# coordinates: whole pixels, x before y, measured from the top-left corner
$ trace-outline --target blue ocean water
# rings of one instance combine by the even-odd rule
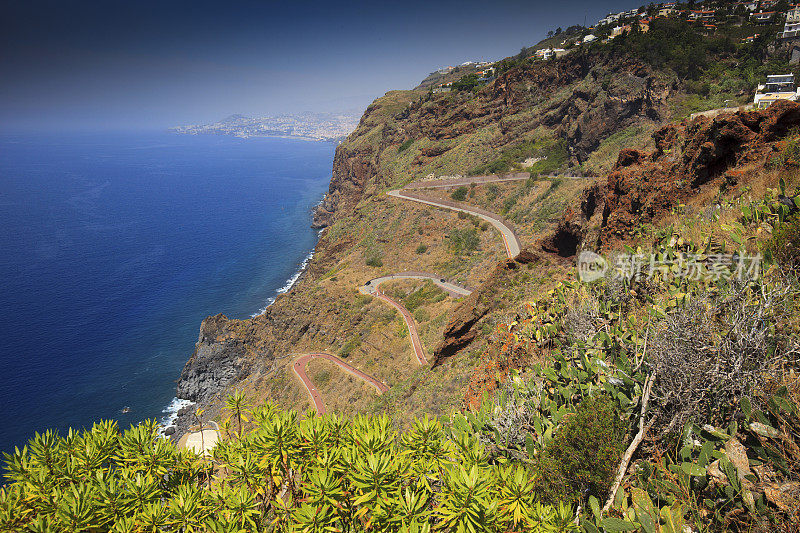
[[[316,242],[317,232],[310,228],[310,211],[327,189],[334,148],[333,144],[274,138],[246,139],[209,136],[186,136],[157,132],[94,134],[1,135],[0,140],[0,322],[0,412],[0,451],[10,451],[44,428],[88,427],[101,418],[116,418],[123,427],[147,418],[159,418],[174,396],[175,382],[195,343],[202,318],[219,312],[238,319],[258,313],[293,276]]]

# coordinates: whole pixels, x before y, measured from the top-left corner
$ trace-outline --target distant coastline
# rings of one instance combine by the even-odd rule
[[[208,134],[232,136],[244,139],[258,137],[280,138],[339,143],[347,137],[357,126],[360,117],[354,114],[344,113],[301,113],[303,114],[255,117],[249,117],[241,115],[232,115],[218,122],[207,124],[179,126],[168,129],[174,133],[196,135]]]
[[[238,135],[236,134],[222,133],[210,131],[208,132],[188,132],[174,131],[177,129],[172,127],[169,131],[172,133],[184,135],[220,135],[231,136],[243,139],[260,138],[268,138],[287,139],[314,142],[332,142],[339,143],[344,140],[346,136],[331,138],[321,138],[301,135],[281,134],[267,134],[269,133],[255,135],[245,134]]]

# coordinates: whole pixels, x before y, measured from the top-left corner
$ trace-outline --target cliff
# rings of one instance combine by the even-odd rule
[[[580,231],[565,225],[566,234],[558,237],[560,213],[581,200],[585,183],[479,185],[470,193],[481,206],[512,217],[530,251],[524,259],[496,267],[503,248],[490,231],[480,230],[478,249],[467,254],[453,252],[448,231],[472,228],[471,220],[453,214],[400,203],[384,196],[386,190],[426,177],[476,174],[520,169],[525,160],[537,161],[529,172],[591,172],[614,165],[606,161],[607,139],[615,133],[636,130],[627,144],[641,148],[653,145],[649,134],[671,120],[671,103],[682,94],[673,78],[634,58],[619,54],[576,52],[555,61],[522,64],[501,74],[495,81],[476,91],[435,94],[423,90],[391,91],[368,107],[354,132],[335,151],[330,188],[314,214],[314,227],[325,228],[304,277],[260,316],[239,321],[217,316],[204,320],[196,348],[178,381],[178,395],[211,406],[212,416],[221,394],[234,387],[291,406],[306,406],[307,398],[285,366],[289,354],[320,350],[345,354],[402,394],[408,415],[421,409],[434,413],[456,404],[471,371],[470,360],[451,356],[464,351],[480,352],[495,322],[533,290],[525,284],[537,279],[545,287],[562,268],[558,262],[575,250],[558,251],[560,241],[582,238]],[[438,366],[435,373],[423,376],[406,362],[407,341],[383,304],[357,294],[356,287],[378,275],[407,270],[434,271],[479,290],[469,299],[455,306],[430,301],[422,307],[421,337]],[[372,395],[354,390],[352,383],[314,362],[324,384],[321,389],[334,397],[330,407],[347,413],[378,408]],[[555,249],[554,259],[538,260],[540,250],[548,257]],[[547,239],[554,243],[549,250],[537,244]]]

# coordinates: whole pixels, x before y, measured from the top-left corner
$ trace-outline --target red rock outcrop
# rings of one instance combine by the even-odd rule
[[[443,339],[438,346],[434,349],[432,366],[437,366],[470,344],[477,337],[477,330],[474,326],[487,314],[496,307],[500,289],[522,265],[537,261],[541,258],[537,252],[524,248],[515,259],[509,259],[497,264],[483,285],[460,303],[453,311],[444,332]]]
[[[800,103],[781,101],[764,110],[719,115],[715,118],[700,117],[692,121],[667,125],[654,133],[655,151],[649,155],[633,150],[622,150],[612,172],[608,175],[605,194],[600,239],[601,245],[608,245],[629,235],[636,225],[669,213],[673,207],[697,194],[701,188],[713,185],[732,169],[746,164],[763,163],[791,129],[800,125]]]

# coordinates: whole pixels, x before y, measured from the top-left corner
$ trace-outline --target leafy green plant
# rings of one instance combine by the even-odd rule
[[[800,270],[800,217],[795,215],[789,218],[782,224],[773,230],[771,238],[764,243],[763,250],[766,254],[780,265],[785,267],[792,271],[797,272]]]
[[[206,487],[200,458],[191,452],[177,450],[171,442],[158,437],[155,422],[146,422],[121,433],[113,422],[103,422],[84,432],[71,432],[64,438],[51,431],[34,437],[25,448],[6,455],[6,486],[0,489],[0,529],[12,531],[226,531],[375,531],[386,532],[465,531],[502,532],[514,527],[528,527],[538,531],[573,531],[573,509],[566,505],[544,506],[527,490],[532,482],[525,471],[489,464],[484,447],[471,434],[447,432],[437,419],[417,419],[409,430],[398,436],[388,417],[342,419],[334,415],[298,417],[297,413],[262,404],[248,411],[243,403],[232,400],[254,424],[253,428],[220,440],[213,450],[214,482]]]

